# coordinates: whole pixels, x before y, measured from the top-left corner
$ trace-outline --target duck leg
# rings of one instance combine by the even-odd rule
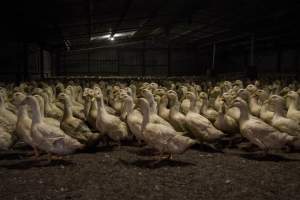
[[[48,153],[48,162],[50,163],[54,160],[61,160],[64,158],[61,156],[57,156],[53,155],[50,153]]]
[[[38,150],[35,146],[33,147],[34,153],[34,159],[37,159],[40,155]]]

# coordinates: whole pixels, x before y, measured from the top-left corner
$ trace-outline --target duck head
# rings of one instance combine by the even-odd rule
[[[240,110],[246,108],[247,108],[247,102],[243,99],[241,97],[237,97],[232,103],[231,108],[234,107],[236,107],[240,109]]]
[[[204,100],[208,100],[208,96],[207,93],[203,92],[200,92],[199,97],[199,98]]]
[[[250,96],[250,94],[248,90],[244,89],[240,89],[237,94],[238,96],[239,97],[246,101],[248,101]]]
[[[13,95],[13,99],[12,103],[17,106],[18,105],[20,105],[22,101],[26,98],[26,95],[24,93],[20,92],[15,92]]]
[[[141,109],[142,113],[144,113],[148,110],[147,109],[149,110],[150,106],[148,101],[144,98],[139,98],[137,102],[138,107]]]
[[[195,94],[191,92],[187,92],[186,94],[186,98],[190,100],[191,101],[195,101],[196,99],[196,98]]]
[[[278,95],[271,95],[268,100],[269,100],[270,105],[275,106],[282,108],[286,107],[285,106],[285,99],[282,97]]]
[[[289,91],[286,96],[290,98],[290,99],[297,100],[298,100],[299,96],[299,94],[297,92],[293,91]]]
[[[32,106],[37,105],[38,105],[38,101],[37,100],[34,96],[30,95],[26,97],[20,104],[21,106],[24,105],[28,105],[32,107]]]
[[[251,84],[249,84],[246,88],[246,89],[250,94],[254,94],[257,89],[255,85]]]
[[[68,99],[68,94],[66,93],[60,93],[57,98],[59,101],[62,101],[66,99],[67,97]]]

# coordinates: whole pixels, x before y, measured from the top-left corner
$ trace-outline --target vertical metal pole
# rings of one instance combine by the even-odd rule
[[[254,66],[254,47],[255,37],[253,34],[251,37],[250,52],[250,66]]]
[[[117,73],[120,77],[120,53],[119,48],[116,48],[117,60]]]
[[[167,75],[169,76],[171,73],[171,49],[170,45],[168,45],[167,54],[168,63],[167,70]]]
[[[142,74],[144,77],[146,73],[145,58],[145,45],[146,45],[144,40],[143,44],[142,53]]]
[[[40,46],[40,75],[43,80],[44,77],[44,55],[42,46]]]
[[[24,43],[24,62],[23,66],[24,80],[28,80],[28,70],[29,72],[28,67],[28,44],[26,43]]]
[[[280,46],[277,53],[277,72],[280,73],[281,73],[281,69],[282,59],[282,51]]]
[[[88,75],[90,75],[90,52],[88,49],[87,55],[88,59],[87,57],[88,61],[87,59],[88,64],[87,62],[88,66]]]
[[[66,53],[64,53],[63,58],[63,76],[66,76],[67,71],[66,68]]]
[[[213,42],[213,47],[212,58],[212,62],[211,71],[212,73],[215,69],[215,64],[216,50],[216,44],[217,43]]]

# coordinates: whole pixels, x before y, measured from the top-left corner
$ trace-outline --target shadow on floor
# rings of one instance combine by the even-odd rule
[[[24,152],[25,151],[21,151],[9,150],[11,151],[0,152],[0,160],[17,160],[24,159],[24,157],[26,157],[33,156],[33,152],[32,151],[28,151]]]
[[[154,159],[144,160],[145,159],[139,160],[129,161],[121,159],[119,159],[119,162],[126,166],[132,166],[142,168],[149,168],[154,169],[164,167],[182,167],[195,166],[195,164],[193,163],[181,161],[175,160],[163,160],[159,161]]]
[[[299,159],[295,159],[283,156],[284,155],[273,154],[269,154],[265,155],[261,153],[242,153],[244,154],[239,154],[240,157],[250,160],[265,161],[282,162],[291,162],[300,161]]]
[[[139,149],[130,149],[126,151],[130,153],[132,154],[135,154],[139,156],[152,156],[159,155],[159,152],[152,148],[146,147]]]
[[[16,162],[14,162],[10,164],[0,165],[0,168],[13,169],[26,169],[46,167],[62,166],[66,166],[73,165],[74,163],[70,161],[64,160],[55,160],[49,161],[46,159],[37,159],[39,160],[27,159],[29,160],[24,160]]]

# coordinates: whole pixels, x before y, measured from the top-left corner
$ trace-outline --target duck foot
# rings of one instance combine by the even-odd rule
[[[216,152],[224,152],[222,151],[224,150],[220,149],[213,144],[206,143],[202,143],[202,145],[205,147],[209,147],[207,148]]]
[[[168,154],[167,156],[163,156],[162,154],[159,156],[158,156],[157,160],[151,163],[150,166],[151,167],[153,167],[158,164],[164,161],[168,161],[173,159],[173,158],[172,154]]]
[[[57,156],[50,154],[48,154],[48,162],[50,163],[54,160],[55,161],[59,160],[63,160],[63,157],[61,156]]]
[[[35,147],[33,147],[34,155],[30,156],[30,159],[38,160],[40,156],[40,154],[37,148]]]

